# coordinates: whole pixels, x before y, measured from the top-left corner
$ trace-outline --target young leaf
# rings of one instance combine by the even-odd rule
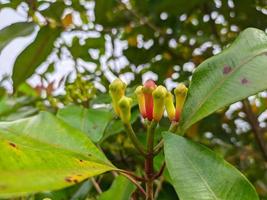
[[[49,55],[53,49],[54,47],[54,43],[61,31],[61,29],[57,28],[53,29],[47,26],[41,28],[37,35],[37,36],[33,42],[24,50],[23,51],[17,58],[14,65],[12,77],[13,83],[13,87],[16,88],[23,82],[33,74],[38,66],[44,62],[45,60]]]
[[[14,39],[18,37],[21,37],[26,36],[30,34],[34,31],[35,24],[31,22],[17,22],[0,30],[0,54],[1,52],[5,46],[9,43]]]
[[[164,149],[167,167],[172,179],[174,187],[178,195],[181,200],[257,200],[259,199],[255,190],[246,178],[240,172],[209,149],[199,144],[192,142],[185,138],[171,133],[166,133],[164,136]]]
[[[203,62],[196,70],[193,75],[188,94],[183,110],[182,117],[180,124],[180,130],[183,134],[191,125],[215,111],[223,107],[261,91],[267,88],[267,36],[265,32],[254,28],[249,28],[242,32],[232,45],[221,53]]]
[[[0,156],[0,198],[12,197],[31,193],[58,189],[72,185],[82,181],[90,177],[112,170],[116,169],[87,137],[81,132],[55,117],[49,113],[43,112],[36,116],[12,122],[0,122],[0,151],[2,156]]]
[[[102,138],[106,127],[111,120],[113,116],[112,112],[102,109],[88,109],[77,106],[68,106],[58,111],[57,116],[57,117],[61,119],[70,125],[80,130],[88,135],[93,142],[99,142],[101,138]]]

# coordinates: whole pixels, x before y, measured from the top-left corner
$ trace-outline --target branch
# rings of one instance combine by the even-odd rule
[[[91,181],[97,192],[100,194],[102,193],[102,190],[99,185],[96,181],[94,177],[90,179],[92,180]]]
[[[143,146],[139,141],[135,134],[135,132],[134,132],[130,123],[126,124],[124,124],[125,131],[126,131],[132,142],[135,147],[140,153],[141,155],[146,156],[146,153]]]
[[[164,143],[163,139],[161,139],[159,143],[155,146],[153,154],[156,155],[160,152],[163,147]],[[174,133],[176,132],[178,125],[178,123],[176,122],[172,122],[172,123],[168,131]]]
[[[132,177],[136,180],[142,182],[146,182],[147,180],[143,177],[138,176],[133,173],[129,171],[124,170],[120,170],[120,172],[124,173]]]
[[[257,143],[258,143],[259,147],[264,158],[267,162],[267,147],[265,141],[264,143],[263,133],[263,129],[259,126],[259,122],[257,117],[253,112],[250,104],[248,100],[249,99],[245,99],[244,101],[243,99],[243,104],[244,112],[246,113],[248,121],[251,126],[253,133]]]
[[[146,193],[142,186],[132,177],[124,172],[120,171],[121,174],[127,178],[140,190],[142,194],[146,197]]]
[[[165,162],[164,162],[160,169],[158,173],[154,175],[153,179],[157,179],[158,178],[163,174],[166,164]]]

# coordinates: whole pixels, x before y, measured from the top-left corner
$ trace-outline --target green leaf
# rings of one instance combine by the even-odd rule
[[[102,109],[87,109],[82,107],[71,105],[59,110],[57,114],[57,117],[61,119],[70,125],[80,130],[88,135],[92,141],[96,142],[100,141],[108,124],[111,120],[113,116],[112,112],[108,110]]]
[[[181,131],[182,133],[193,124],[203,118],[215,111],[223,107],[261,91],[267,88],[267,38],[266,32],[253,28],[249,28],[242,32],[232,45],[221,53],[203,62],[196,70],[193,75],[188,94],[184,107],[180,124]]]
[[[259,199],[255,190],[246,178],[240,172],[209,149],[203,146],[188,140],[186,138],[169,133],[164,134],[164,149],[167,167],[172,179],[174,187],[178,195],[181,200],[257,200]]]
[[[50,4],[50,6],[46,9],[42,11],[41,10],[42,16],[43,14],[46,18],[47,17],[57,20],[55,21],[60,21],[63,13],[66,6],[64,2],[65,1],[57,1],[55,2]]]
[[[61,31],[59,28],[53,29],[47,26],[41,28],[36,37],[33,43],[30,44],[17,58],[14,65],[12,77],[13,83],[13,87],[16,88],[23,82],[33,74],[38,66],[44,62],[54,48],[54,43]]]
[[[118,176],[113,183],[110,189],[107,191],[101,194],[98,200],[112,200],[110,199],[119,200],[123,200],[130,199],[130,196],[133,191],[135,187],[128,179],[123,176]]]
[[[66,187],[82,181],[88,178],[105,172],[111,170],[115,170],[115,168],[88,138],[80,131],[68,125],[64,122],[58,119],[50,113],[43,112],[36,116],[12,122],[0,122],[0,151],[2,156],[0,158],[0,198],[5,197],[9,197],[50,190],[54,190]]]
[[[53,200],[82,200],[86,199],[86,195],[87,197],[89,192],[92,188],[92,184],[90,180],[87,180],[83,182],[70,187],[65,188],[60,190],[50,192],[46,192],[37,194],[34,196],[34,200],[44,200],[45,198],[49,198]]]
[[[78,200],[86,199],[87,196],[92,187],[92,185],[91,181],[88,180],[84,182],[79,188],[72,196],[70,200],[75,200],[80,199]]]
[[[30,34],[34,31],[35,24],[31,22],[18,22],[6,27],[1,30],[0,31],[0,53],[7,44],[8,44],[14,39],[18,37],[22,37],[26,36]]]

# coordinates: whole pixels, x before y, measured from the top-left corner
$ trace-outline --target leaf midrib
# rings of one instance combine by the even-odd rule
[[[188,157],[185,153],[186,152],[182,151],[180,152],[184,155],[183,156],[191,165],[188,166],[192,166],[197,175],[198,175],[206,187],[209,192],[210,190],[210,192],[215,199],[216,200],[220,200],[213,191],[208,183],[202,176],[198,169],[194,164]]]
[[[197,108],[193,111],[191,113],[188,118],[187,122],[185,123],[184,124],[183,128],[183,132],[188,128],[187,125],[190,121],[188,120],[191,119],[193,117],[200,108],[214,92],[227,80],[235,73],[244,65],[250,62],[255,58],[264,54],[267,53],[267,51],[265,50],[259,53],[254,55],[243,62],[242,62],[234,68],[232,72],[228,75],[224,76],[226,78],[224,78],[211,90],[210,91],[207,95],[205,95],[204,99],[197,104],[198,105],[194,107]]]

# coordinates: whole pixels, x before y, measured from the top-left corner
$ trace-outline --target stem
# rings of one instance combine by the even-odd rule
[[[145,191],[139,183],[132,177],[126,173],[125,173],[121,171],[120,172],[121,174],[127,178],[135,185],[136,185],[136,187],[140,190],[143,195],[144,193],[144,196],[146,196],[146,192]]]
[[[147,153],[150,154],[148,153],[153,152],[154,142],[154,135],[155,129],[157,125],[157,122],[153,120],[153,122],[152,120],[148,126],[147,133]]]
[[[154,175],[154,177],[152,178],[156,179],[160,177],[163,173],[166,165],[165,160],[161,167],[158,173]]]
[[[155,193],[154,198],[157,199],[160,191],[162,189],[162,185],[164,181],[164,177],[162,176],[161,176],[157,184],[157,181],[156,184],[157,185]]]
[[[121,172],[128,175],[132,177],[136,180],[142,182],[148,181],[143,177],[141,177],[136,175],[132,172],[120,169],[120,173]]]
[[[246,113],[248,121],[250,124],[255,138],[257,143],[258,143],[259,147],[264,158],[267,162],[267,149],[265,141],[264,143],[263,133],[263,129],[260,127],[259,122],[257,117],[253,112],[250,104],[248,100],[249,99],[245,99],[244,101],[243,99],[244,111]]]
[[[102,190],[99,185],[96,181],[95,178],[91,178],[91,181],[97,192],[100,194],[102,193]]]
[[[162,148],[164,143],[163,139],[161,139],[159,143],[155,146],[154,151],[154,155],[156,155],[160,152]],[[172,122],[172,123],[168,131],[173,133],[176,132],[178,126],[178,122]]]
[[[152,120],[148,126],[147,133],[147,155],[145,161],[145,170],[147,182],[146,183],[146,200],[153,200],[154,198],[153,190],[154,174],[154,169],[153,162],[154,156],[153,152],[154,144],[154,135],[155,129],[157,125],[157,121]]]
[[[143,146],[138,140],[135,134],[135,132],[134,132],[130,123],[126,123],[128,124],[124,124],[125,129],[133,144],[138,151],[144,156],[146,156],[146,154]]]

